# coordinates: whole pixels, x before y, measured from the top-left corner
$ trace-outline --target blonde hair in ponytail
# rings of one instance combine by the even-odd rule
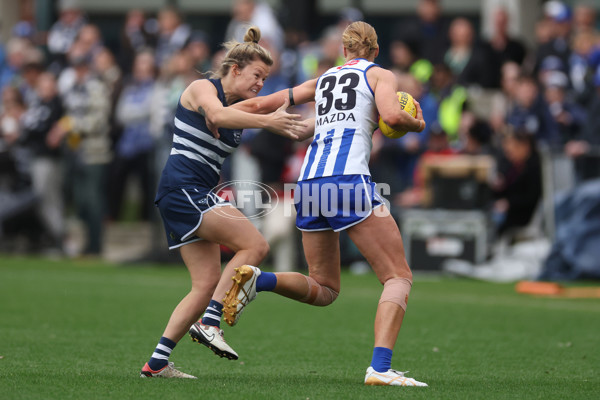
[[[255,26],[250,26],[247,31],[244,37],[244,43],[240,43],[235,40],[229,41],[223,44],[227,52],[219,68],[216,72],[210,72],[211,78],[224,78],[229,72],[232,66],[235,65],[242,69],[254,60],[260,60],[270,67],[274,63],[270,52],[258,44],[261,37],[261,33],[259,28]]]
[[[361,21],[357,21],[350,24],[343,32],[342,37],[343,46],[347,49],[347,51],[361,58],[368,58],[372,52],[379,48],[377,41],[377,35],[374,28],[368,23]]]

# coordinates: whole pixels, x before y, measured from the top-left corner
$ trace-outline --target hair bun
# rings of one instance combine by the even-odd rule
[[[256,26],[250,26],[247,31],[244,37],[244,42],[247,43],[251,42],[252,43],[256,43],[256,44],[260,41],[261,37],[261,33],[260,29]]]

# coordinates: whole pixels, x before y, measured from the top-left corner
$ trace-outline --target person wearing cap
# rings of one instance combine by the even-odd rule
[[[566,65],[571,54],[571,49],[569,45],[572,27],[571,18],[571,11],[569,7],[561,1],[552,1],[546,3],[544,10],[546,19],[550,25],[551,40],[540,45],[537,50],[535,60],[535,69],[539,69],[542,62],[547,56],[556,56]]]

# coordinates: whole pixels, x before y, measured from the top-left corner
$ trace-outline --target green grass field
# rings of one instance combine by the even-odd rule
[[[355,276],[343,274],[341,295],[331,307],[315,308],[265,293],[249,306],[236,328],[225,327],[227,341],[240,355],[240,360],[230,361],[216,357],[211,351],[185,337],[170,357],[181,370],[199,376],[198,380],[139,379],[139,371],[151,354],[173,308],[190,287],[184,267],[118,266],[94,262],[55,261],[0,256],[0,399],[98,399],[376,399],[396,398],[415,399],[595,399],[600,397],[600,301],[532,298],[515,294],[513,286],[446,278],[416,277],[407,314],[394,354],[393,367],[430,384],[429,388],[365,387],[362,383],[372,352],[372,323],[381,288],[373,275]]]

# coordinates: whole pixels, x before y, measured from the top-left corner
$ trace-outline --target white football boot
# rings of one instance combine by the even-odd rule
[[[420,382],[412,378],[405,377],[405,372],[402,372],[391,369],[385,372],[380,373],[376,371],[370,366],[366,372],[365,381],[365,385],[386,386],[386,385],[395,386],[413,386],[426,387],[428,386],[425,382]]]
[[[223,300],[224,305],[223,310],[224,319],[230,326],[234,326],[238,321],[241,313],[244,309],[246,305],[256,297],[256,282],[261,273],[260,269],[256,267],[248,265],[244,265],[235,269],[236,275],[232,277],[233,283],[232,287],[226,292],[226,296]]]
[[[238,355],[226,342],[223,335],[223,330],[215,326],[205,325],[200,322],[195,322],[189,330],[189,335],[191,336],[193,341],[197,342],[206,346],[212,350],[216,354],[221,357],[224,357],[231,360],[238,360]]]
[[[169,362],[166,366],[161,369],[157,371],[153,371],[149,366],[147,362],[141,371],[140,376],[144,378],[149,377],[174,378],[197,379],[195,376],[184,373],[180,371],[175,368],[173,363]]]

